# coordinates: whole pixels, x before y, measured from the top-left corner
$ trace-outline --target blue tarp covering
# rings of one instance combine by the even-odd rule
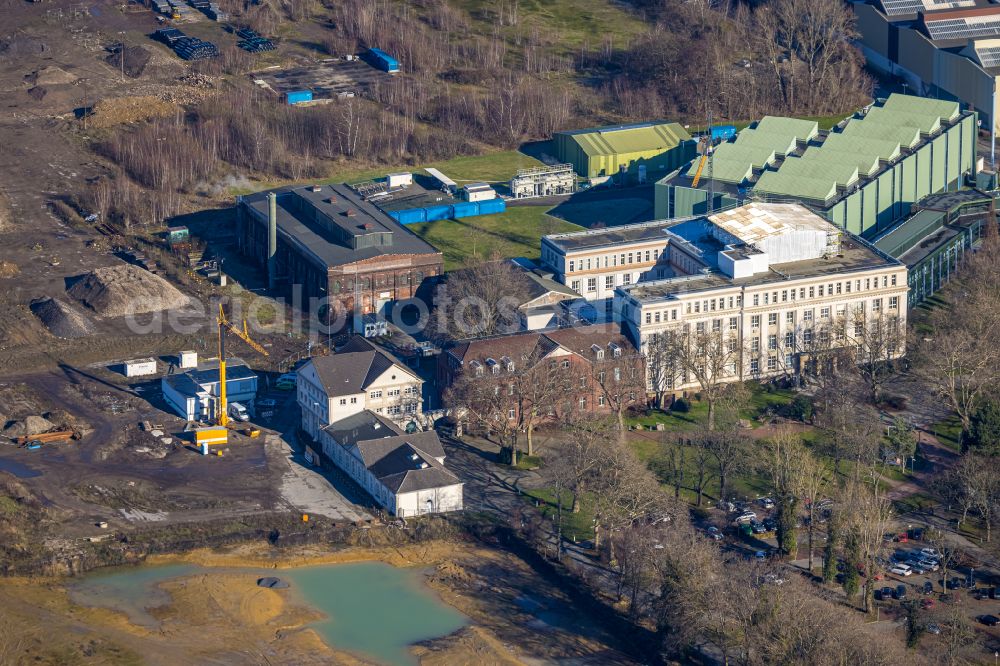
[[[503,213],[506,209],[505,201],[500,198],[493,199],[479,202],[479,214],[481,215]]]
[[[492,200],[477,202],[460,202],[450,205],[439,205],[422,208],[417,208],[389,211],[388,215],[400,223],[406,225],[418,223],[475,216],[480,215],[502,213],[507,209],[503,199],[498,198]]]

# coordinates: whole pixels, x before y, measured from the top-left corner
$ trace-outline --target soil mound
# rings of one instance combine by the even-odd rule
[[[101,316],[110,317],[118,317],[181,308],[189,304],[189,298],[162,278],[132,264],[113,267],[99,268],[88,274],[73,285],[67,293],[82,302]]]
[[[45,86],[70,84],[76,81],[78,77],[56,66],[46,66],[25,78],[36,86]]]
[[[30,309],[53,335],[63,338],[76,338],[88,336],[95,332],[95,326],[84,314],[66,302],[51,298],[37,299],[31,303]]]
[[[123,71],[129,76],[133,78],[137,78],[141,76],[152,56],[151,52],[141,46],[136,45],[126,47],[124,50],[120,49],[109,56],[106,60],[108,64]],[[124,57],[124,64],[122,61]]]
[[[152,96],[136,96],[134,97],[110,98],[99,101],[93,108],[93,113],[90,117],[89,122],[92,127],[106,128],[121,124],[144,121],[159,117],[170,116],[178,111],[177,105],[162,100]]]
[[[45,433],[55,428],[55,424],[41,416],[31,415],[20,421],[13,421],[6,426],[3,431],[3,435],[11,439],[24,436]]]

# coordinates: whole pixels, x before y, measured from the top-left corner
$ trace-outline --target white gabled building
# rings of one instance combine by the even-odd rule
[[[401,423],[413,422],[422,412],[423,380],[412,370],[376,345],[357,335],[336,353],[330,356],[313,358],[297,372],[297,399],[302,411],[302,427],[312,438],[317,438],[319,429],[325,425],[367,409]]]
[[[390,513],[401,518],[432,514],[463,510],[463,484],[458,477],[444,467],[445,452],[435,431],[405,433],[391,420],[366,409],[320,429],[317,439],[324,453]]]

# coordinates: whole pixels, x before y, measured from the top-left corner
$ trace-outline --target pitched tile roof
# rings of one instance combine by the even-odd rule
[[[324,357],[315,357],[311,361],[328,395],[332,397],[363,392],[377,378],[394,366],[407,373],[413,375],[399,360],[375,345],[366,341],[360,342],[353,338],[335,354]]]
[[[605,349],[610,342],[620,345],[628,351],[630,344],[615,323],[601,324],[569,327],[541,332],[534,331],[458,342],[448,352],[461,362],[476,360],[484,362],[488,357],[498,361],[505,356],[515,361],[535,356],[545,356],[558,346],[587,358],[592,358],[591,349],[595,344]]]
[[[394,494],[461,484],[459,478],[438,461],[446,455],[436,431],[404,433],[391,420],[367,410],[332,423],[324,429],[339,445],[347,447],[356,446],[362,462],[371,473]]]

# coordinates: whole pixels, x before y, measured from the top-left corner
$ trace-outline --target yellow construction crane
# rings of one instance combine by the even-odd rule
[[[701,138],[699,142],[701,145],[702,151],[702,155],[691,185],[692,189],[698,186],[701,176],[711,151],[711,139],[707,136]]]
[[[220,382],[217,421],[219,427],[228,427],[228,417],[226,391],[226,370],[225,333],[228,331],[242,340],[250,347],[264,356],[269,356],[267,351],[250,337],[245,318],[243,322],[242,330],[231,323],[226,316],[221,302],[219,306],[218,328],[219,378]]]

